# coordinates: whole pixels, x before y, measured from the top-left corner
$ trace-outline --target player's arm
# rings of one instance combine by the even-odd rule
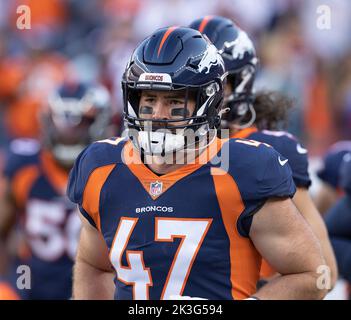
[[[299,211],[310,225],[314,233],[317,237],[319,239],[324,257],[328,266],[329,266],[331,274],[331,290],[335,284],[338,278],[338,273],[336,259],[331,245],[326,226],[321,216],[313,202],[306,188],[298,188],[293,198],[293,202]]]
[[[109,260],[108,253],[108,249],[104,240],[100,232],[92,226],[90,224],[83,216],[82,219],[82,226],[74,270],[73,281],[73,299],[94,300],[98,299],[105,300],[113,299],[115,287],[113,280],[114,276],[114,272]]]
[[[276,278],[265,285],[254,295],[261,299],[322,299],[328,291],[317,287],[318,279],[321,275],[317,273],[318,267],[326,264],[322,254],[320,245],[316,237],[307,223],[303,218],[294,205],[291,199],[270,199],[265,204],[254,216],[249,234],[251,239],[259,252],[280,275]]]
[[[12,197],[11,194],[8,181],[5,178],[4,183],[4,193],[0,200],[0,275],[4,273],[6,270],[9,259],[9,252],[7,245],[7,241],[11,232],[13,229],[16,219],[16,209],[15,202]]]

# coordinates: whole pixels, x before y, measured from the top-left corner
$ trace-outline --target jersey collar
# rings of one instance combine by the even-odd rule
[[[246,128],[239,131],[233,134],[230,138],[245,138],[249,137],[252,133],[254,133],[258,131],[257,127],[253,126]]]
[[[178,169],[163,175],[159,176],[151,170],[141,161],[140,154],[133,146],[133,145],[129,140],[125,145],[123,151],[123,158],[131,160],[126,165],[133,174],[136,177],[153,200],[155,200],[169,189],[176,183],[187,176],[194,172],[207,163],[219,152],[223,145],[228,140],[223,140],[216,138],[202,153],[200,156],[196,158],[193,164],[186,164]]]

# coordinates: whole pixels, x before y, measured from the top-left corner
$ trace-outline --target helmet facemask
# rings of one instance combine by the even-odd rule
[[[213,115],[218,115],[218,110],[222,100],[222,84],[216,81],[213,81],[201,86],[187,86],[171,84],[165,87],[165,83],[147,83],[143,82],[131,83],[124,83],[125,104],[125,119],[128,130],[128,135],[138,150],[145,154],[164,156],[182,150],[186,151],[193,150],[201,146],[208,145],[209,132],[219,126],[220,120]],[[164,119],[155,119],[151,116],[145,116],[140,108],[145,108],[145,105],[140,105],[141,94],[142,90],[158,91],[173,94],[182,93],[179,95],[184,97],[184,105],[180,108],[173,108],[170,113],[172,116]]]
[[[227,127],[233,123],[239,128],[241,129],[249,127],[255,122],[256,114],[253,105],[254,100],[253,85],[255,77],[255,65],[249,64],[238,70],[228,72],[227,81],[227,85],[229,86],[230,94],[226,94],[224,98],[224,109],[227,111],[223,114],[222,127]]]
[[[207,16],[196,20],[191,23],[191,27],[201,31],[217,48],[219,53],[223,59],[227,76],[227,85],[225,88],[224,106],[222,110],[223,118],[221,125],[222,128],[229,128],[234,126],[238,129],[249,127],[255,122],[256,114],[253,105],[254,99],[253,86],[258,60],[253,43],[247,34],[241,29],[231,20],[220,16]]]

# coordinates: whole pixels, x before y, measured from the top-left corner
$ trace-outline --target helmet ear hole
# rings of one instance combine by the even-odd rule
[[[246,103],[243,103],[239,104],[239,105],[237,109],[237,113],[239,117],[240,115],[240,117],[245,115],[247,113],[248,109],[248,105]]]

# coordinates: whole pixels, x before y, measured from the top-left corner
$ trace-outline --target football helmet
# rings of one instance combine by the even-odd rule
[[[225,71],[223,59],[213,44],[199,32],[193,29],[184,27],[170,27],[160,29],[144,40],[134,51],[124,73],[122,81],[124,104],[124,117],[129,137],[137,148],[142,152],[148,154],[168,154],[183,149],[190,149],[200,141],[204,141],[211,129],[216,129],[220,123],[220,111],[223,98],[223,82],[225,78]],[[178,119],[147,119],[140,116],[139,105],[142,90],[168,91],[184,93],[184,111]],[[191,98],[195,103],[195,108],[191,115],[187,107]],[[195,136],[194,141],[190,142],[185,133],[191,129]]]
[[[48,106],[42,113],[41,119],[44,143],[44,146],[51,151],[58,163],[65,167],[71,167],[79,154],[86,146],[94,141],[104,138],[109,124],[111,116],[110,95],[107,89],[99,85],[90,85],[74,82],[72,83],[66,82],[51,94],[48,100]]]
[[[226,70],[228,75],[227,79],[227,83],[230,87],[231,93],[225,97],[224,107],[229,109],[223,118],[228,121],[236,120],[240,122],[240,119],[246,118],[247,113],[251,111],[252,115],[251,120],[245,124],[242,123],[242,127],[252,126],[255,116],[255,112],[253,108],[254,95],[253,94],[253,85],[257,68],[258,60],[253,43],[245,32],[238,27],[229,19],[218,16],[206,16],[206,17],[198,19],[191,23],[190,27],[195,29],[206,35],[218,49],[224,61]]]

